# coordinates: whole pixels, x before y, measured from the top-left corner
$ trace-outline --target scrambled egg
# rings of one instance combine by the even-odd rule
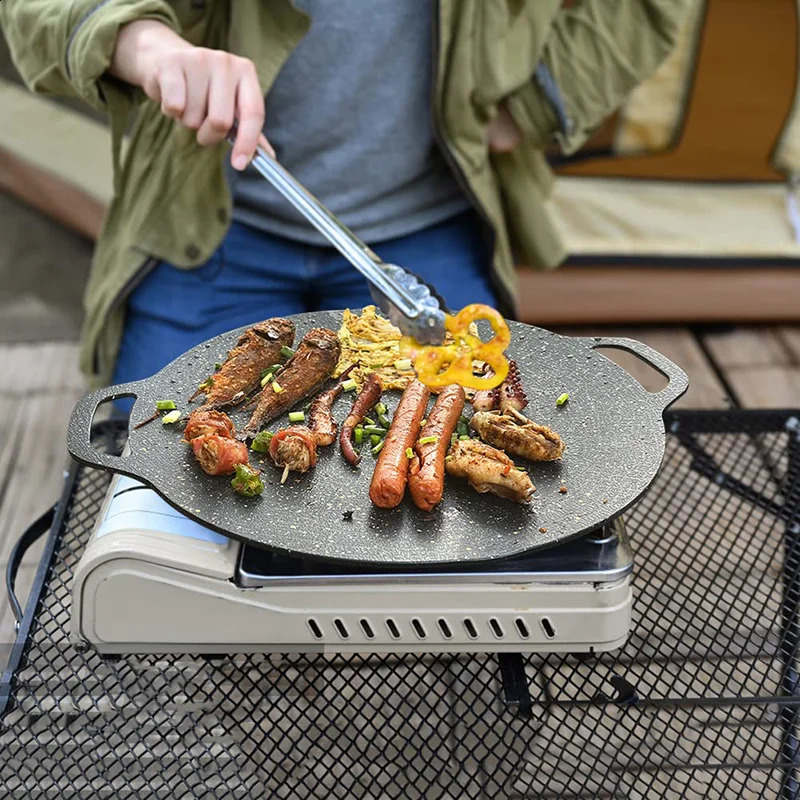
[[[404,390],[415,376],[413,368],[409,360],[400,353],[401,332],[387,319],[378,315],[375,306],[366,306],[360,315],[345,309],[342,324],[338,332],[341,345],[341,356],[333,376],[338,376],[350,366],[356,365],[350,375],[360,389],[369,374],[375,373],[380,377],[384,390],[393,389]]]

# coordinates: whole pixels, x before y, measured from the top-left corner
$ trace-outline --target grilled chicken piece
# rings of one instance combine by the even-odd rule
[[[221,411],[197,409],[191,414],[184,429],[184,439],[189,442],[198,437],[210,434],[215,434],[225,438],[231,438],[235,436],[235,427],[233,422],[227,414]]]
[[[559,459],[564,452],[565,444],[559,435],[547,427],[536,424],[514,409],[510,408],[505,412],[479,412],[473,415],[469,425],[484,441],[501,449],[532,461],[549,461]]]
[[[318,389],[331,374],[336,366],[341,352],[341,347],[337,334],[329,329],[315,328],[308,332],[300,343],[295,353],[276,378],[281,391],[275,391],[273,384],[268,384],[257,397],[257,406],[250,420],[237,438],[246,441],[253,438],[266,424]]]
[[[313,401],[309,413],[309,426],[313,434],[317,446],[328,446],[335,441],[338,427],[332,415],[332,405],[343,390],[343,383],[347,380],[355,365],[351,366],[343,372],[334,386],[317,396]]]
[[[190,401],[202,393],[206,396],[200,409],[219,409],[239,403],[252,391],[258,388],[263,370],[279,362],[281,347],[293,345],[295,331],[294,324],[290,321],[282,318],[272,318],[259,323],[246,330],[239,339],[236,345],[229,353],[220,370],[212,376],[190,397]]]
[[[247,446],[234,439],[213,434],[206,434],[192,439],[191,444],[194,454],[202,469],[208,474],[213,476],[230,474],[234,472],[237,464],[248,464],[248,454]]]
[[[284,468],[282,484],[286,479],[290,470],[304,473],[316,465],[317,456],[316,451],[316,443],[313,433],[307,427],[298,425],[283,429],[274,434],[270,442],[269,452],[276,466]]]
[[[491,493],[517,503],[530,503],[535,488],[527,474],[516,469],[510,458],[500,450],[475,440],[459,440],[452,445],[445,460],[447,474],[462,478],[466,478],[471,487],[480,493]]]

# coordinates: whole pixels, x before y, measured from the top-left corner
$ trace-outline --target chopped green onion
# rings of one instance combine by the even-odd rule
[[[370,437],[371,446],[377,446],[381,440],[382,437],[376,434],[371,434]]]
[[[305,420],[305,413],[302,411],[298,411],[294,412],[290,412],[288,416],[290,422],[296,423],[297,422],[301,422]]]
[[[272,372],[267,372],[262,378],[260,384],[262,388],[272,381],[274,376]]]
[[[470,420],[465,416],[461,415],[459,419],[459,423],[464,425],[468,425]]]
[[[290,358],[296,353],[293,349],[287,346],[282,346],[280,350],[280,355],[286,358]]]
[[[527,472],[527,469],[524,467],[519,466],[515,466],[515,469],[518,471],[525,473]]]
[[[467,435],[461,435],[457,438],[461,441],[466,441],[470,440],[471,437]]]
[[[407,371],[412,369],[412,363],[410,359],[402,359],[394,362],[395,368],[399,371]]]
[[[372,434],[376,434],[382,436],[386,435],[388,432],[387,428],[372,425],[368,425],[363,427],[366,433]]]
[[[409,459],[414,457],[414,452],[412,448],[408,447],[405,452],[407,458],[409,458]]]
[[[176,410],[171,411],[161,418],[162,424],[173,424],[179,421],[180,417],[180,411]]]
[[[426,425],[427,421],[427,419],[423,419],[420,424],[421,427],[423,427]]]
[[[373,455],[377,455],[381,451],[385,444],[386,439],[382,439],[375,447],[373,447],[371,451]]]
[[[222,364],[218,362],[216,362],[214,366],[215,370],[217,371],[221,370],[222,366]]]
[[[382,413],[378,413],[378,422],[384,427],[388,429],[390,427],[391,421]]]
[[[280,386],[277,381],[273,381],[272,384],[272,388],[275,393],[279,393],[283,391],[283,387]]]
[[[364,422],[368,425],[375,426],[377,422],[369,417],[364,417]]]
[[[156,402],[156,407],[158,411],[168,411],[175,410],[177,407],[174,401],[170,400],[161,400]]]
[[[419,444],[423,444],[436,443],[439,437],[434,435],[430,436],[423,437],[419,440]]]
[[[274,373],[272,374],[277,374],[284,368],[284,364],[274,364],[269,367],[268,371]]]
[[[206,390],[212,388],[214,384],[214,380],[213,377],[208,377],[204,382],[200,384],[199,389]]]
[[[356,446],[359,447],[363,444],[364,431],[362,427],[356,427],[354,433],[354,441]]]
[[[456,431],[460,438],[468,435],[469,430],[466,424],[459,422]]]
[[[342,384],[342,389],[347,392],[355,390],[357,386],[355,379],[346,379]]]
[[[256,435],[251,444],[251,449],[256,452],[260,452],[265,453],[269,451],[269,445],[274,433],[267,431],[263,431]]]
[[[381,402],[377,402],[374,407],[375,410],[378,415],[386,414],[387,408],[385,404]]]
[[[458,435],[454,433],[451,437],[451,445],[455,445],[459,438]]]
[[[558,397],[556,401],[556,406],[559,407],[563,406],[569,399],[569,394],[565,392]]]
[[[264,488],[263,483],[257,471],[246,464],[235,464],[236,475],[231,481],[231,485],[236,493],[248,497],[253,497],[262,493]]]

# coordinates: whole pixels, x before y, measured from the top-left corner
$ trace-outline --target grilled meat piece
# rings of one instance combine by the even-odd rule
[[[532,461],[549,461],[559,459],[564,452],[565,444],[559,435],[547,427],[536,424],[514,409],[510,408],[505,412],[479,412],[473,415],[469,425],[484,441],[501,449]]]
[[[202,393],[206,396],[200,409],[219,409],[239,403],[252,391],[258,388],[263,370],[279,362],[281,347],[293,345],[295,331],[294,324],[290,321],[282,318],[272,318],[259,323],[246,330],[239,339],[236,345],[229,353],[220,370],[190,397],[190,401]]]
[[[335,441],[338,427],[332,415],[332,406],[339,395],[343,390],[343,384],[348,378],[355,365],[353,365],[343,372],[334,386],[319,395],[313,400],[309,413],[310,428],[313,434],[317,446],[328,446]]]
[[[491,493],[517,503],[530,503],[535,488],[527,474],[516,469],[510,458],[500,450],[475,440],[459,440],[452,445],[445,462],[447,474],[467,479],[469,485],[479,493]]]
[[[332,373],[339,359],[341,348],[337,334],[329,329],[314,328],[304,336],[295,353],[286,364],[277,379],[281,391],[276,392],[272,384],[268,384],[257,397],[257,406],[248,423],[240,433],[238,438],[244,441],[251,439],[269,422],[318,389]]]
[[[270,441],[269,453],[277,467],[284,467],[282,483],[286,480],[289,470],[304,473],[315,466],[317,458],[316,443],[313,433],[306,427],[297,425],[277,431]]]
[[[464,389],[459,385],[450,385],[443,389],[438,396],[414,449],[415,453],[409,466],[408,486],[414,503],[424,511],[431,511],[442,499],[444,487],[445,463],[445,456],[464,407],[465,401]]]
[[[204,472],[213,476],[230,474],[234,472],[236,464],[248,464],[248,449],[244,444],[232,438],[220,436],[215,434],[206,434],[192,439],[190,443],[196,458]]]
[[[224,438],[231,438],[235,436],[235,427],[233,422],[227,414],[219,411],[197,409],[190,415],[184,430],[184,439],[189,442],[198,437],[210,434],[215,434]]]
[[[340,447],[343,455],[350,465],[354,467],[358,465],[360,458],[352,443],[352,433],[356,426],[361,423],[372,407],[379,401],[382,391],[382,382],[376,373],[372,373],[368,377],[361,390],[355,400],[352,409],[343,423],[340,434]]]

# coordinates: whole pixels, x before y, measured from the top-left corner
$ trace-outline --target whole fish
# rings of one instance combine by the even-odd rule
[[[323,328],[314,328],[303,337],[296,351],[276,378],[275,382],[266,385],[255,399],[257,406],[249,421],[239,434],[238,438],[243,441],[250,440],[269,422],[318,389],[332,373],[339,361],[341,346],[336,332]]]
[[[203,384],[191,397],[190,401],[200,394],[206,395],[204,401],[199,408],[205,410],[217,410],[237,404],[259,386],[263,371],[275,364],[280,362],[281,348],[291,346],[294,340],[295,332],[294,324],[290,321],[282,318],[272,318],[259,323],[247,329],[240,337],[236,345],[228,354],[220,369]]]

